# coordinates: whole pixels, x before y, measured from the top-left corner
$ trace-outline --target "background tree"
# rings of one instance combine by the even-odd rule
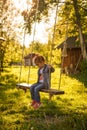
[[[16,18],[17,18],[18,14],[19,16],[18,9],[17,11],[12,2],[13,1],[7,0],[1,0],[0,3],[0,37],[1,37],[5,38],[5,42],[1,42],[0,45],[0,61],[1,69],[2,71],[5,64],[5,67],[8,62],[11,62],[12,58],[12,54],[13,55],[15,55],[13,56],[14,58],[16,60],[18,59],[14,57],[14,56],[16,56],[16,52],[18,49],[19,51],[18,47],[19,48],[17,44],[18,40],[17,39],[19,33],[20,35],[20,31],[19,30],[21,26],[21,23],[19,26],[19,23]],[[15,51],[12,52],[13,48],[15,50],[17,50]],[[12,53],[14,52],[14,54]]]
[[[78,1],[77,0],[73,0],[74,8],[75,10],[76,20],[78,28],[79,35],[81,48],[83,57],[86,61],[87,59],[87,54],[86,49],[85,40],[83,36],[82,27],[81,22],[81,18],[79,10]]]

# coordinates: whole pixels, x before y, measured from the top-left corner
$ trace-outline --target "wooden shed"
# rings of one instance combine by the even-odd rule
[[[38,54],[32,53],[29,54],[24,57],[24,65],[27,66],[35,66],[34,60],[35,56],[39,55]]]
[[[78,37],[68,37],[70,38],[66,38],[68,39],[57,46],[57,49],[61,49],[62,54],[65,53],[67,54],[61,56],[62,60],[61,58],[62,62],[62,70],[63,72],[68,74],[73,73],[80,69],[80,66],[79,66],[82,59],[81,49],[79,39],[78,41]],[[64,50],[64,45],[65,47],[66,50]],[[65,51],[67,52],[62,52]]]

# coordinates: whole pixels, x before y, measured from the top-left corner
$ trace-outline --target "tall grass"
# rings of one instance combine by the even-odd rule
[[[1,73],[0,82],[0,130],[87,130],[87,76],[87,72],[76,74],[78,75],[65,76],[67,75],[62,74],[60,89],[65,91],[65,95],[54,95],[54,96],[50,102],[49,100],[49,94],[43,93],[41,93],[41,100],[43,105],[37,110],[35,110],[28,105],[31,101],[31,99],[29,89],[26,93],[22,90],[18,90],[15,85],[19,82],[20,68],[16,67],[12,67],[10,68],[6,68],[2,74]],[[31,67],[30,72],[29,81],[28,78],[29,67],[28,69],[27,67],[22,69],[22,72],[20,82],[30,82],[30,84],[36,82],[37,78],[37,68],[35,67]],[[51,87],[54,88],[58,89],[59,85],[60,68],[56,68],[55,72],[52,74]]]

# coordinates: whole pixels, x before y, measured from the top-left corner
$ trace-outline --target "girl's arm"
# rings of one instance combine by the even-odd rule
[[[49,70],[51,73],[55,71],[55,69],[51,66],[53,65],[47,65]]]

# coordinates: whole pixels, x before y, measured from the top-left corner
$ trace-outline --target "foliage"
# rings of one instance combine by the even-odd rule
[[[18,26],[20,29],[21,23],[20,26],[19,25],[17,22],[19,22],[16,19],[19,14],[18,15],[18,10],[17,10],[14,8],[12,7],[14,7],[12,1],[8,0],[0,0],[0,37],[6,38],[5,39],[5,41],[3,42],[0,41],[0,66],[1,70],[0,71],[2,71],[4,66],[8,65],[8,63],[12,61],[12,57],[15,57],[13,58],[15,62],[16,59],[16,61],[19,60],[20,55],[19,54],[20,52],[18,52],[19,50],[20,46],[17,42],[18,42],[17,35],[18,35],[20,31],[18,29],[18,33],[16,28],[18,28]],[[16,55],[16,51],[17,52],[19,53],[17,53]],[[18,49],[18,51],[16,50]]]
[[[80,64],[81,70],[82,71],[86,71],[87,69],[87,61],[83,59]]]
[[[6,70],[1,74],[0,81],[0,116],[0,128],[1,130],[5,129],[9,130],[11,129],[32,130],[39,130],[37,129],[46,130],[73,130],[86,130],[87,126],[87,80],[86,76],[87,74],[86,72],[80,73],[74,76],[68,77],[70,76],[62,75],[61,86],[61,91],[62,89],[66,92],[65,93],[64,95],[55,95],[51,101],[48,100],[48,94],[44,93],[41,93],[41,100],[43,104],[42,105],[38,110],[35,110],[29,106],[29,102],[31,102],[31,98],[28,90],[25,94],[22,90],[17,90],[16,85],[17,81],[18,83],[18,79],[20,68],[18,67],[11,67],[11,68],[4,69]],[[58,89],[58,80],[60,75],[60,69],[56,68],[55,72],[52,75],[52,87]],[[35,67],[31,67],[30,83],[34,83],[36,81],[37,77],[37,68]],[[28,68],[24,68],[23,66],[22,71],[21,83],[22,82],[27,82]]]
[[[22,53],[21,55],[22,51],[21,49],[22,49],[21,45],[16,42],[14,41],[16,40],[10,40],[8,39],[3,42],[1,42],[0,53],[0,63],[1,67],[0,65],[1,69],[0,71],[3,71],[3,69],[6,65],[7,66],[13,62],[15,63],[16,62],[20,62],[21,61]]]
[[[27,10],[24,10],[22,13],[23,18],[24,16],[25,24],[25,29],[28,31],[26,32],[31,34],[32,28],[32,24],[35,22],[39,22],[43,20],[41,19],[45,19],[46,20],[49,15],[47,14],[49,14],[49,10],[51,7],[51,6],[55,5],[53,4],[57,2],[56,1],[50,0],[34,0],[32,1],[32,5],[31,9]],[[29,7],[28,3],[27,4]]]
[[[19,30],[22,24],[21,25],[21,20],[19,24],[19,21],[17,19],[18,15],[19,17],[19,12],[18,11],[14,6],[12,1],[8,0],[3,0],[5,1],[1,0],[0,1],[0,13],[1,11],[0,16],[0,36],[4,37],[5,38],[10,38],[10,39],[14,38],[14,40],[20,31]]]
[[[68,21],[70,28],[69,27],[69,32],[72,32],[72,34],[77,32],[78,29],[76,25],[76,20],[75,13],[74,9],[73,2],[69,0],[65,0],[64,2],[60,1],[52,0],[47,0],[39,1],[39,4],[37,0],[34,0],[33,2],[34,6],[33,5],[31,9],[28,13],[28,11],[26,11],[27,15],[23,15],[26,16],[27,19],[25,19],[25,20],[28,26],[28,23],[30,23],[29,25],[30,27],[32,23],[33,25],[33,20],[34,22],[37,21],[39,22],[45,18],[46,19],[48,18],[49,20],[49,10],[55,7],[56,7],[57,3],[59,5],[58,16],[61,20],[58,19],[58,24],[60,20],[61,21],[61,25],[64,24],[66,24],[67,20]],[[86,21],[87,23],[86,16],[86,8],[87,2],[84,0],[85,1],[79,0],[78,1],[78,3],[79,11],[81,15],[82,26],[84,29],[85,31],[86,29]],[[37,7],[37,3],[38,5],[38,11],[37,14],[36,13],[36,11],[35,11],[37,8],[34,8]],[[34,16],[35,18],[35,14],[37,16],[36,20],[35,20]],[[27,18],[28,19],[30,20],[28,22]],[[29,16],[33,15],[32,16],[32,17]],[[43,17],[44,16],[46,17]]]
[[[38,4],[38,10],[37,15],[35,13],[35,9],[33,9],[34,6],[31,8],[30,12],[26,12],[31,14],[32,11],[34,11],[34,14],[31,15],[34,17],[36,15],[36,21],[40,22],[41,20],[46,19],[48,18],[49,20],[49,10],[50,10],[56,7],[57,3],[59,5],[57,14],[58,19],[56,27],[55,36],[54,44],[56,45],[60,43],[65,40],[68,36],[73,36],[78,35],[78,26],[76,20],[76,16],[74,8],[74,4],[73,1],[67,0],[65,0],[64,2],[60,1],[52,0],[39,1],[40,2],[38,3],[37,2],[39,2],[37,0],[34,0],[33,2],[35,5]],[[78,5],[78,10],[81,17],[80,20],[81,20],[82,30],[83,34],[86,34],[87,31],[86,26],[87,25],[86,8],[87,2],[84,0],[85,1],[79,0],[77,1]],[[29,16],[29,20],[32,19],[32,17],[30,18]],[[44,13],[45,10],[48,13]],[[33,24],[33,22],[29,22],[29,23]],[[52,31],[50,35],[52,34],[53,30],[52,28]],[[35,22],[35,18],[33,21]],[[30,24],[28,25],[32,26]],[[35,4],[35,1],[36,3],[37,4]],[[26,23],[28,24],[28,22]],[[43,17],[44,16],[46,17]]]

